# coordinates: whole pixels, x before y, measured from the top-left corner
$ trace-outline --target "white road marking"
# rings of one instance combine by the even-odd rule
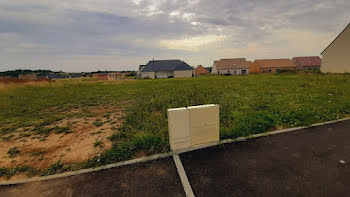
[[[185,193],[187,197],[193,197],[195,196],[193,192],[192,188],[189,182],[185,171],[181,161],[179,157],[179,155],[175,154],[177,155],[173,155],[173,159],[175,163],[177,170],[183,186]]]

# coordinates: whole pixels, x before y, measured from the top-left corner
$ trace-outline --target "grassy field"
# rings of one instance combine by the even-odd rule
[[[171,108],[214,103],[220,105],[220,131],[221,139],[239,137],[283,128],[310,125],[314,123],[343,118],[350,115],[350,75],[294,74],[230,76],[211,76],[186,79],[166,79],[100,82],[102,81],[61,81],[49,84],[8,87],[0,87],[0,136],[3,143],[13,144],[18,141],[18,147],[10,146],[6,147],[6,153],[0,156],[0,161],[6,158],[9,164],[21,156],[33,157],[45,160],[45,154],[37,150],[26,152],[26,146],[20,147],[21,143],[30,139],[39,139],[34,143],[44,143],[57,135],[64,139],[75,134],[83,135],[84,129],[78,129],[74,126],[83,123],[95,128],[89,135],[104,133],[108,136],[108,142],[95,138],[91,143],[90,148],[99,150],[90,154],[84,161],[62,160],[58,157],[54,157],[40,167],[36,167],[24,162],[13,162],[17,165],[4,165],[0,162],[0,176],[10,177],[15,174],[24,172],[30,175],[47,175],[66,171],[98,166],[147,155],[169,151],[166,109]],[[67,149],[74,149],[74,145]]]

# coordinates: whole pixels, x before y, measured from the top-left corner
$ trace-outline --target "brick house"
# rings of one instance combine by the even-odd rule
[[[37,80],[38,78],[36,74],[19,74],[18,77],[18,79],[25,80]]]
[[[251,66],[249,71],[251,74],[266,73],[275,73],[279,71],[280,70],[296,70],[296,65],[289,59],[262,59],[258,60],[255,60]]]
[[[195,72],[196,75],[205,75],[210,74],[208,73],[210,72],[201,65],[200,65],[196,67]]]
[[[293,57],[292,60],[295,65],[297,70],[316,70],[320,69],[321,65],[321,61],[322,61],[320,57],[318,56],[311,56],[307,57]]]

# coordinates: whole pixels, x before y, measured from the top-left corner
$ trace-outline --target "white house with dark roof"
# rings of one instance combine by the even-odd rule
[[[142,78],[176,78],[193,77],[195,76],[194,72],[194,68],[190,66],[185,62],[180,60],[153,60],[148,62],[148,64],[144,66],[140,66],[139,71],[141,79]]]

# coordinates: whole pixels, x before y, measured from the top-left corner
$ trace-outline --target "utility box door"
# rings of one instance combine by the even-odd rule
[[[200,106],[188,107],[190,119],[190,130],[191,146],[194,146],[207,143],[219,141],[219,106],[217,105],[204,105]]]
[[[189,120],[189,114],[187,108],[179,108],[175,109],[168,109],[168,119],[169,135],[170,145],[172,150],[176,150],[190,147],[190,141]]]

